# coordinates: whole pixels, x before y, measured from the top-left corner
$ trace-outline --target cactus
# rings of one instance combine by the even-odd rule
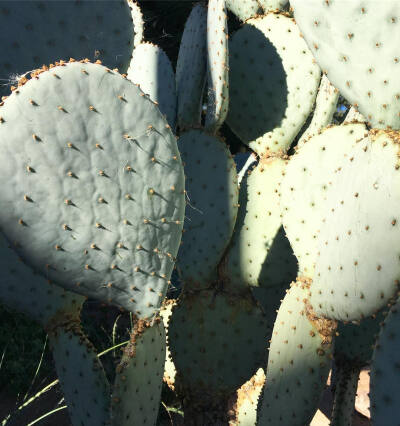
[[[208,74],[208,99],[207,112],[205,122],[205,130],[215,133],[224,121],[228,113],[229,97],[229,65],[228,42],[227,13],[226,11],[225,0],[209,0],[207,20],[207,42],[208,60],[207,64]]]
[[[266,152],[287,151],[311,112],[320,82],[320,71],[300,34],[295,22],[284,14],[269,13],[265,16],[246,21],[245,25],[234,34],[229,44],[230,56],[230,102],[227,123],[236,135],[260,156]],[[299,80],[305,75],[309,77],[299,85]]]
[[[180,131],[186,128],[197,127],[201,125],[201,118],[203,94],[206,80],[207,62],[207,9],[201,4],[196,4],[187,20],[180,45],[176,68],[177,106],[177,118]]]
[[[0,23],[0,40],[4,57],[0,66],[0,80],[8,82],[0,90],[0,96],[8,94],[10,86],[18,84],[18,76],[26,75],[27,71],[39,68],[44,64],[52,63],[61,59],[73,57],[80,60],[88,57],[92,61],[101,60],[110,68],[119,68],[121,72],[125,72],[128,67],[133,47],[141,37],[143,23],[138,5],[130,0],[110,0],[98,2],[84,1],[75,2],[67,1],[57,2],[44,0],[39,2],[25,2],[5,1],[1,2]]]
[[[154,102],[158,105],[160,111],[165,115],[168,122],[173,130],[176,125],[176,92],[175,75],[170,60],[163,50],[157,46],[150,43],[141,43],[135,47],[127,74],[127,78],[134,83],[139,85],[140,89]]]
[[[258,0],[226,0],[226,5],[227,9],[231,11],[236,17],[242,21],[246,21],[246,20],[257,16],[262,10],[260,4]]]
[[[117,73],[99,64],[72,62],[54,67],[40,74],[13,93],[5,102],[1,110],[3,122],[0,126],[0,139],[3,147],[0,161],[3,165],[0,180],[7,182],[0,196],[4,207],[0,221],[6,235],[22,258],[41,273],[68,289],[118,305],[136,314],[138,318],[151,318],[159,308],[165,295],[181,235],[184,205],[183,172],[174,136],[157,108],[137,87]],[[42,228],[50,228],[52,232],[44,233]],[[56,92],[58,97],[47,95]],[[13,159],[10,163],[10,151]]]
[[[294,9],[295,17],[308,45],[320,66],[326,72],[329,79],[348,101],[355,105],[375,128],[400,128],[399,83],[397,78],[399,58],[396,43],[390,42],[400,36],[398,21],[400,9],[397,1],[389,0],[382,4],[373,0],[355,1],[343,8],[343,2],[335,0],[312,0],[308,1],[292,0],[291,5]]]

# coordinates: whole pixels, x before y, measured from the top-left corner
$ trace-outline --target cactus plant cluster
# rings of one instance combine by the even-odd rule
[[[397,389],[399,374],[396,335],[400,275],[398,193],[400,90],[395,74],[400,60],[395,41],[399,31],[400,7],[396,1],[355,0],[349,5],[337,0],[212,0],[195,2],[182,35],[176,69],[161,47],[144,40],[145,24],[139,6],[131,0],[43,2],[4,2],[0,5],[1,79],[7,83],[0,88],[0,261],[2,265],[1,302],[38,320],[48,333],[57,371],[73,425],[157,425],[163,379],[181,402],[186,425],[307,426],[315,414],[333,364],[335,388],[332,426],[351,425],[358,376],[362,367],[372,365],[371,414],[375,426],[395,426],[400,416]],[[80,312],[87,297],[130,311],[134,323],[113,383],[109,380],[93,346],[82,330]],[[223,129],[227,126],[241,141],[248,154],[233,157]],[[354,106],[342,124],[332,125],[340,94]],[[183,285],[178,298],[166,300],[174,267]],[[230,15],[241,25],[232,32]]]

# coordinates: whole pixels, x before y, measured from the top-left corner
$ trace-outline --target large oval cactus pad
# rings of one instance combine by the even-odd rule
[[[52,68],[40,74],[13,93],[0,109],[2,120],[0,127],[0,157],[2,190],[0,194],[2,209],[0,225],[11,243],[25,261],[50,279],[68,289],[126,308],[140,317],[150,317],[159,308],[164,297],[181,236],[184,208],[184,182],[183,169],[174,135],[156,106],[132,83],[118,74],[100,65],[76,62]]]
[[[359,141],[342,162],[332,182],[332,189],[328,195],[324,210],[320,212],[323,219],[317,239],[318,254],[311,292],[310,301],[318,315],[338,320],[358,320],[373,314],[387,304],[393,296],[397,296],[400,280],[400,216],[400,193],[399,132],[371,130],[368,136]]]
[[[400,39],[400,28],[399,23],[400,5],[397,0],[378,1],[374,0],[357,0],[345,3],[339,0],[292,0],[291,5],[294,9],[295,17],[307,43],[321,68],[326,72],[330,80],[347,100],[358,107],[360,111],[374,127],[400,129],[400,83],[398,77],[400,62],[398,44],[392,41]]]
[[[281,14],[271,13],[265,16],[249,20],[233,36],[229,45],[230,53],[230,101],[227,123],[236,135],[253,150],[261,155],[268,150],[272,151],[287,150],[310,114],[317,94],[320,77],[319,67],[315,64],[311,53],[303,39],[293,19]]]
[[[134,25],[141,21],[138,6],[130,0],[84,1],[43,1],[2,1],[0,7],[0,42],[3,58],[0,63],[0,79],[1,83],[0,94],[4,94],[8,89],[6,83],[8,79],[11,85],[17,74],[22,74],[28,71],[64,58],[73,57],[79,59],[88,58],[93,61],[100,59],[111,68],[118,67],[123,73],[128,67],[134,44],[138,39],[142,28],[138,28],[138,34],[135,38]]]

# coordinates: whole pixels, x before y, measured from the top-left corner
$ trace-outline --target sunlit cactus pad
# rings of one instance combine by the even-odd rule
[[[181,237],[184,211],[184,184],[183,169],[174,135],[157,107],[132,83],[119,74],[99,64],[73,62],[52,67],[47,71],[35,73],[34,78],[14,92],[0,109],[0,147],[1,181],[0,201],[3,207],[0,222],[2,228],[12,245],[26,262],[50,279],[68,289],[118,305],[133,312],[139,317],[149,317],[158,309],[164,297]]]
[[[377,1],[373,0],[356,0],[349,2],[337,0],[292,0],[290,5],[294,8],[295,18],[306,41],[322,70],[326,71],[329,79],[349,102],[359,107],[360,111],[374,127],[400,129],[400,83],[398,77],[400,66],[400,57],[397,43],[392,41],[400,39],[400,3],[396,0]]]
[[[15,75],[20,75],[54,61],[71,57],[79,59],[89,58],[92,62],[99,59],[112,68],[118,67],[121,72],[125,71],[128,67],[133,48],[135,33],[133,21],[137,23],[141,22],[140,9],[130,0],[84,1],[63,1],[43,0],[41,1],[1,1],[0,6],[0,44],[2,48],[2,59],[0,63],[0,94],[5,95],[13,81]],[[139,26],[138,32],[142,31]]]
[[[385,306],[398,292],[400,281],[400,262],[398,249],[400,237],[400,192],[399,133],[394,131],[373,130],[353,148],[343,160],[332,183],[335,190],[329,192],[325,206],[321,213],[323,220],[317,239],[318,253],[313,283],[311,287],[311,303],[318,315],[340,320],[357,320],[372,314]]]

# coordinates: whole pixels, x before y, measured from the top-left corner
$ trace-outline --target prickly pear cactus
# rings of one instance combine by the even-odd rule
[[[18,77],[32,70],[61,59],[73,57],[79,59],[88,58],[92,61],[101,60],[111,68],[118,67],[122,73],[127,70],[134,45],[141,37],[143,24],[140,10],[136,4],[130,0],[119,1],[111,0],[96,2],[88,1],[56,1],[43,0],[39,1],[2,1],[0,9],[0,40],[3,58],[0,64],[0,80],[2,84],[0,95],[6,95],[9,91],[9,86],[16,85]],[[9,85],[3,84],[9,80]]]
[[[227,14],[225,0],[209,0],[208,6],[207,25],[207,56],[208,60],[207,64],[208,74],[208,99],[207,112],[205,122],[205,130],[215,133],[225,120],[228,112],[229,100],[229,64]]]
[[[0,179],[4,184],[0,197],[3,207],[0,223],[13,247],[28,264],[47,277],[66,288],[126,308],[140,318],[152,317],[160,306],[165,295],[181,236],[184,210],[184,181],[183,170],[174,135],[158,109],[136,86],[119,74],[101,65],[82,62],[72,62],[34,73],[33,79],[13,92],[1,108],[0,140],[1,144],[0,161],[2,168]]]
[[[360,111],[375,128],[400,128],[400,85],[397,77],[400,61],[397,44],[392,41],[400,37],[400,27],[399,23],[400,5],[394,0],[379,2],[372,0],[357,0],[347,4],[337,0],[292,0],[290,5],[294,8],[295,18],[306,41],[322,70],[326,72],[330,81],[336,86],[347,100],[358,107]]]
[[[399,218],[400,196],[397,190],[399,183],[399,137],[397,132],[373,130],[365,138],[358,142],[343,160],[332,183],[336,191],[330,191],[322,215],[323,220],[317,238],[318,254],[312,289],[311,303],[318,314],[338,320],[357,320],[373,314],[386,305],[399,289],[400,263],[397,250],[393,250],[400,238]]]
[[[133,424],[150,425],[156,425],[161,396],[162,380],[165,358],[165,332],[163,324],[160,318],[156,318],[152,324],[144,321],[139,321],[135,323],[128,346],[126,347],[121,361],[117,368],[117,372],[112,399],[112,424],[116,426],[129,426]]]
[[[294,20],[283,14],[269,13],[265,16],[249,20],[232,37],[229,45],[230,55],[230,102],[227,123],[236,135],[254,151],[262,156],[266,151],[287,151],[311,112],[317,94],[320,77],[319,67],[315,64],[311,53],[304,41]]]
[[[177,106],[177,119],[180,130],[200,126],[203,101],[203,93],[206,81],[207,67],[207,9],[200,3],[195,5],[186,22],[180,45],[176,68]]]
[[[318,318],[313,311],[308,299],[308,292],[309,282],[296,281],[288,291],[281,305],[276,319],[269,351],[269,357],[266,375],[267,379],[258,408],[258,423],[264,425],[284,425],[303,426],[310,423],[318,407],[320,395],[325,386],[329,373],[333,348],[333,337],[337,325],[334,321]]]
[[[178,256],[177,267],[183,281],[197,287],[209,286],[210,282],[217,278],[216,271],[217,266],[232,236],[238,209],[238,196],[237,177],[235,164],[226,144],[221,140],[200,130],[191,130],[181,136],[178,143],[184,165],[186,180],[187,204],[185,216],[184,232],[182,238],[182,245]]]
[[[393,304],[383,323],[374,349],[371,372],[371,389],[370,393],[371,403],[371,419],[374,425],[381,426],[381,425],[396,426],[400,417],[400,402],[397,390],[399,381],[399,362],[398,358],[399,350],[398,333],[400,321],[400,302],[398,298]]]
[[[135,47],[127,74],[127,78],[134,83],[139,85],[140,89],[154,102],[157,104],[161,112],[165,115],[168,122],[173,130],[176,124],[176,108],[177,110],[175,75],[170,60],[164,51],[159,47],[150,43],[141,43]]]

